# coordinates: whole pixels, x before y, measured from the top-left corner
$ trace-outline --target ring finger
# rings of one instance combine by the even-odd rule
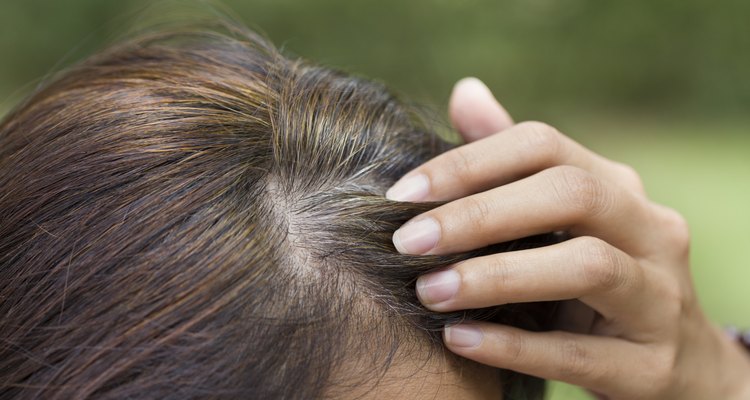
[[[635,330],[644,330],[663,323],[656,306],[646,307],[640,299],[652,298],[649,292],[652,288],[645,284],[647,276],[637,261],[618,249],[597,238],[589,237],[580,237],[559,244],[533,249],[496,254],[470,259],[457,264],[451,268],[422,276],[417,282],[417,293],[420,300],[427,308],[441,312],[488,307],[511,303],[578,299],[598,312],[607,319]],[[646,315],[642,314],[645,307],[653,311]],[[553,265],[549,260],[558,260]]]

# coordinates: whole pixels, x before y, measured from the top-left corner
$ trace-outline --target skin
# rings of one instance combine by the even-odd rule
[[[435,351],[435,345],[416,334],[412,338],[400,337],[401,345],[393,355],[388,368],[382,369],[383,358],[355,357],[345,359],[335,372],[332,380],[322,398],[330,400],[345,400],[349,399],[368,400],[393,399],[428,400],[451,400],[455,399],[470,400],[502,400],[502,383],[498,369],[456,356],[446,351]]]
[[[530,301],[565,300],[558,331],[535,333],[504,326],[471,321],[444,329],[444,339],[450,351],[481,363],[582,386],[604,399],[750,399],[750,357],[705,316],[696,298],[689,267],[690,236],[686,221],[678,212],[650,201],[635,170],[597,155],[546,124],[534,122],[515,123],[482,82],[470,77],[457,83],[450,100],[450,119],[468,143],[428,162],[407,174],[386,195],[397,201],[450,201],[446,204],[411,220],[394,234],[394,244],[404,254],[442,254],[464,251],[540,233],[563,230],[574,238],[552,246],[469,259],[446,270],[421,277],[417,284],[418,296],[425,306],[437,312]]]
[[[502,400],[502,387],[501,381],[498,377],[498,370],[466,359],[462,361],[450,360],[446,358],[434,357],[427,361],[402,358],[387,371],[385,375],[371,381],[340,388],[339,393],[331,393],[324,397],[331,400],[342,399],[374,400],[387,399],[443,400],[461,399],[466,400]]]

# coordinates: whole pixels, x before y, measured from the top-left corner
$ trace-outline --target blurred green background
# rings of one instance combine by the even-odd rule
[[[710,316],[719,323],[750,327],[750,170],[750,4],[747,0],[634,0],[615,2],[592,0],[541,0],[507,1],[454,0],[301,1],[287,0],[227,0],[223,3],[237,18],[265,34],[288,52],[383,81],[406,97],[444,112],[452,83],[468,74],[484,79],[517,120],[534,119],[547,121],[586,145],[607,156],[632,165],[641,172],[651,197],[686,214],[693,230],[693,267],[699,295]],[[0,9],[0,114],[8,110],[46,76],[113,41],[143,16],[146,1],[76,0],[3,0]],[[553,385],[550,399],[587,398],[579,390],[563,385]],[[161,3],[160,12],[181,12],[184,1]]]

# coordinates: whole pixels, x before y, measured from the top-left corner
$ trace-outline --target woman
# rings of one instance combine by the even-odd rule
[[[390,237],[400,224],[436,205],[395,202],[385,198],[386,189],[407,171],[452,147],[380,85],[284,56],[256,35],[233,28],[232,36],[209,30],[182,29],[148,34],[112,48],[59,75],[10,114],[0,126],[0,340],[0,398],[82,399],[133,398],[175,399],[208,398],[308,399],[313,398],[539,398],[541,380],[472,362],[446,352],[439,337],[442,327],[467,319],[491,321],[534,330],[545,329],[555,308],[553,303],[483,308],[466,312],[437,313],[420,306],[414,288],[417,276],[470,257],[557,242],[556,235],[542,235],[459,255],[414,257],[397,253]]]
[[[465,97],[467,84],[457,87],[453,121],[471,139],[499,130],[505,131],[419,165],[452,148],[380,86],[283,56],[266,42],[245,31],[230,37],[210,31],[151,34],[110,49],[61,75],[10,114],[0,126],[0,275],[0,339],[0,398],[539,398],[540,381],[444,353],[439,335],[444,326],[447,349],[497,367],[576,382],[613,397],[680,396],[687,385],[630,384],[612,369],[596,374],[604,361],[614,366],[629,354],[593,358],[590,346],[601,338],[525,332],[549,329],[557,303],[495,304],[580,297],[606,317],[593,330],[600,335],[618,335],[633,348],[675,349],[674,343],[648,331],[649,314],[634,317],[619,308],[620,288],[637,287],[652,299],[662,292],[645,278],[619,284],[637,269],[624,262],[613,277],[602,270],[581,283],[565,280],[567,268],[533,275],[541,279],[522,281],[500,267],[489,271],[482,267],[505,257],[527,267],[569,260],[572,271],[577,265],[565,250],[594,248],[602,256],[612,252],[588,238],[559,242],[564,235],[545,233],[566,229],[573,235],[607,236],[599,213],[555,214],[581,204],[577,199],[591,190],[565,191],[572,168],[547,172],[547,187],[532,179],[536,170],[569,163],[592,172],[589,183],[608,175],[609,164],[536,124],[507,128],[504,113],[482,93]],[[486,201],[506,192],[496,190],[443,205],[414,201],[455,199],[528,175],[532,176],[499,189],[520,191],[511,197],[541,201],[496,214]],[[663,224],[642,225],[621,233],[626,252],[639,248],[641,230],[661,233]],[[684,332],[709,326],[696,312],[674,331]],[[508,153],[504,157],[478,150],[486,144]],[[638,210],[632,203],[616,203],[609,210]],[[387,188],[414,167],[410,175],[384,197]],[[528,339],[537,339],[536,346],[511,347]],[[412,224],[391,235],[401,224],[422,213]],[[664,274],[664,285],[683,281]],[[721,385],[711,394],[733,395]],[[423,228],[440,225],[438,237]],[[549,202],[548,193],[569,194]],[[513,148],[527,140],[529,152]],[[617,350],[615,340],[598,344]],[[599,292],[584,284],[614,289]],[[552,142],[561,152],[548,152]],[[462,170],[452,164],[465,159]],[[507,285],[497,290],[498,277]],[[725,344],[709,334],[711,343]]]

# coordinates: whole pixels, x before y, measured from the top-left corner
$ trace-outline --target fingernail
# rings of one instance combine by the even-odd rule
[[[445,327],[444,331],[444,335],[446,343],[457,347],[471,348],[479,346],[483,339],[483,333],[479,327],[469,324],[464,324],[460,325],[456,325],[449,327]]]
[[[429,180],[425,175],[421,174],[414,175],[405,177],[400,180],[386,192],[386,198],[395,201],[408,201],[415,202],[426,198],[429,192]]]
[[[483,81],[478,78],[474,77],[468,77],[460,79],[455,86],[461,86],[468,90],[472,91],[475,95],[480,96],[493,96],[490,89],[486,85]]]
[[[440,303],[449,300],[455,296],[460,286],[461,276],[457,271],[451,269],[420,276],[417,281],[416,286],[419,299],[423,304],[430,305]]]
[[[416,255],[423,254],[435,247],[440,237],[440,225],[432,218],[424,218],[417,221],[407,223],[399,229],[393,233],[393,241],[394,245],[399,252],[405,254],[414,254]]]

